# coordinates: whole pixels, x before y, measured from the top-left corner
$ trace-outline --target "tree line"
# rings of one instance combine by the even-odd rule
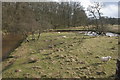
[[[2,5],[2,29],[8,32],[21,33],[26,36],[28,36],[30,32],[30,34],[39,33],[38,38],[40,37],[40,33],[47,29],[65,28],[71,27],[84,26],[94,25],[96,26],[95,29],[97,31],[101,34],[105,29],[105,24],[109,24],[113,25],[118,24],[118,20],[117,18],[113,18],[103,17],[101,11],[100,13],[101,7],[102,6],[98,3],[96,3],[92,6],[89,6],[88,9],[89,12],[92,17],[87,17],[86,13],[85,12],[84,8],[81,4],[80,2],[38,2],[4,2]],[[97,12],[97,16],[96,14]]]
[[[20,2],[14,3],[16,2],[6,2],[8,3],[3,3],[2,8],[3,6],[2,13],[3,18],[2,22],[3,26],[3,30],[7,30],[9,32],[22,33],[26,35],[31,32],[32,33],[34,33],[38,31],[40,34],[43,30],[51,28],[55,29],[58,28],[62,28],[78,26],[85,25],[87,21],[87,17],[83,8],[79,2],[63,2],[59,3],[53,2],[48,2],[32,3],[28,2],[24,3]]]

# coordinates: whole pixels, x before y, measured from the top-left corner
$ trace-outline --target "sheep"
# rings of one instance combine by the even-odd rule
[[[64,38],[66,38],[66,36],[61,36]]]
[[[106,62],[110,60],[111,58],[111,56],[106,56],[108,57],[101,57],[101,61],[104,62]]]
[[[57,32],[60,33],[62,32]]]

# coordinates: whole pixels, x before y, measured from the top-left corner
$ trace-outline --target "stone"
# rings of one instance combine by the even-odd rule
[[[38,61],[38,59],[33,58],[29,58],[29,63],[33,63]]]

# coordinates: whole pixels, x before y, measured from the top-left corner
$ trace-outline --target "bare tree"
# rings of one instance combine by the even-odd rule
[[[94,2],[91,6],[90,4],[87,10],[89,11],[91,17],[92,16],[95,20],[96,30],[98,33],[99,34],[104,34],[105,30],[104,32],[105,28],[105,25],[104,27],[102,20],[102,15],[101,10],[103,6],[102,4],[98,2]]]

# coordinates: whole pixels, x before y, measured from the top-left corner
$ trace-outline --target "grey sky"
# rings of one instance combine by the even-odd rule
[[[95,1],[100,2],[104,4],[104,6],[101,10],[101,11],[103,14],[105,16],[118,18],[118,1],[120,0],[73,0],[76,1],[82,2],[80,3],[84,6],[82,7],[85,7],[85,9],[89,6],[87,5],[91,5],[94,1],[95,3]]]

